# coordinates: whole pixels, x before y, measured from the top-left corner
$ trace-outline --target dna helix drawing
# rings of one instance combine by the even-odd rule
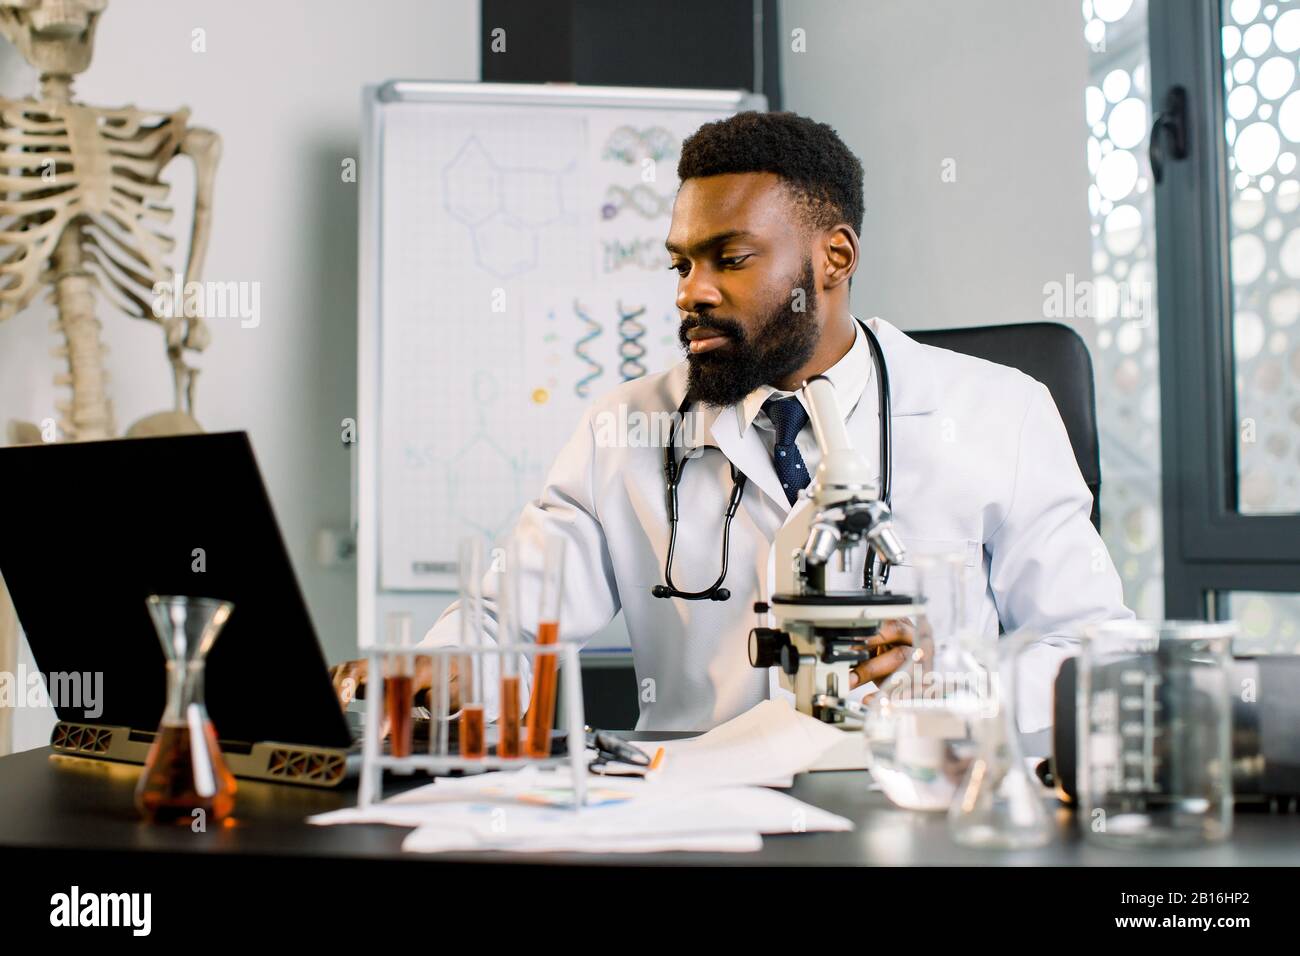
[[[632,165],[642,158],[658,162],[674,154],[678,149],[675,135],[670,131],[658,125],[640,129],[624,125],[614,130],[607,139],[602,155],[603,159]]]
[[[590,356],[587,350],[588,344],[603,333],[603,327],[589,315],[579,301],[574,299],[574,310],[579,319],[587,325],[588,331],[578,339],[574,346],[574,352],[591,370],[573,386],[578,397],[585,398],[589,396],[591,383],[602,375],[604,371],[603,365]]]
[[[607,220],[614,218],[623,211],[630,209],[646,219],[652,219],[670,214],[675,196],[671,194],[662,194],[645,184],[637,184],[629,188],[614,184],[607,187],[605,201],[601,208],[602,217]]]
[[[639,360],[645,356],[647,350],[641,342],[647,331],[646,326],[637,319],[646,313],[646,305],[626,312],[620,300],[616,305],[620,316],[618,327],[618,333],[620,337],[619,352],[621,359],[619,369],[623,382],[646,375],[646,365]]]

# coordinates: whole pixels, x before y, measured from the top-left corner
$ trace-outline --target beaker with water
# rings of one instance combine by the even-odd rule
[[[914,563],[916,600],[925,607],[915,620],[912,649],[907,662],[888,677],[868,700],[864,725],[870,774],[891,802],[904,809],[946,811],[976,752],[971,725],[987,705],[988,675],[975,650],[979,642],[966,594],[965,555],[942,553],[917,556]]]
[[[1089,839],[1110,845],[1184,845],[1222,840],[1230,834],[1232,821],[1230,657],[1237,626],[1231,622],[1159,621],[1118,621],[1086,628],[1079,668],[1078,711],[1080,824]]]

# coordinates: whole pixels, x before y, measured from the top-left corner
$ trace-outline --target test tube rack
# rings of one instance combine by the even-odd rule
[[[387,659],[396,656],[410,656],[412,673],[419,657],[430,657],[435,675],[440,675],[445,683],[450,658],[472,658],[477,669],[486,655],[499,656],[514,653],[531,661],[544,654],[557,655],[562,682],[564,711],[563,729],[554,733],[565,736],[568,753],[560,756],[503,758],[488,753],[479,758],[448,754],[447,742],[449,714],[440,712],[447,706],[444,695],[441,708],[431,710],[428,752],[397,756],[383,754],[380,734],[385,704],[386,682],[372,679],[373,693],[367,694],[363,728],[362,758],[357,807],[366,808],[383,799],[382,774],[385,769],[401,772],[424,770],[435,774],[455,771],[511,770],[527,766],[571,768],[575,810],[587,804],[587,779],[584,708],[578,644],[562,640],[552,644],[518,643],[468,648],[460,644],[434,647],[372,645],[367,652],[369,675],[384,675]]]

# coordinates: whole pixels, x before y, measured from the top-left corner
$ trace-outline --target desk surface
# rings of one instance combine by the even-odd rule
[[[0,758],[0,850],[67,849],[176,852],[342,859],[419,858],[399,851],[406,829],[376,825],[311,826],[305,816],[355,804],[355,788],[327,791],[240,780],[236,824],[204,833],[144,824],[134,815],[133,794],[139,767],[54,754],[44,748]],[[853,820],[856,829],[848,833],[814,833],[767,836],[759,853],[567,854],[438,854],[438,861],[604,864],[806,865],[1219,866],[1294,866],[1300,859],[1300,821],[1293,815],[1247,810],[1237,812],[1232,840],[1219,846],[1155,852],[1115,850],[1087,844],[1078,834],[1072,812],[1058,808],[1059,839],[1039,850],[1009,852],[977,851],[955,846],[948,837],[944,815],[896,810],[880,792],[869,792],[865,771],[802,773],[790,793],[795,797]]]

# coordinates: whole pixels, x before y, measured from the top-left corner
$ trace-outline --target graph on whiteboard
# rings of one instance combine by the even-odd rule
[[[719,115],[645,109],[401,103],[387,108],[382,134],[381,273],[380,575],[385,589],[435,589],[453,586],[458,540],[470,534],[497,541],[510,530],[522,506],[541,492],[549,466],[594,398],[623,382],[669,367],[683,358],[677,338],[676,279],[664,248],[677,187],[676,166],[683,138]]]

